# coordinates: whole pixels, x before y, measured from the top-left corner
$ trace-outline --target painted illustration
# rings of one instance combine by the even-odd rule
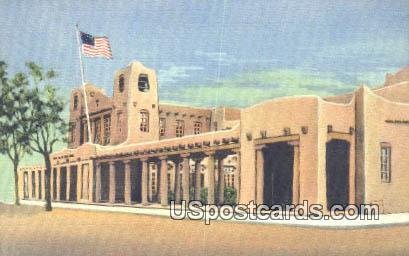
[[[0,191],[0,255],[346,255],[407,255],[409,251],[409,114],[409,5],[406,1],[227,1],[4,1],[0,6]]]

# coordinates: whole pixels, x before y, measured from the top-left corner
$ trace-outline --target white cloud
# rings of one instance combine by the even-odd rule
[[[328,73],[318,73],[294,69],[273,69],[241,73],[229,78],[222,80],[218,83],[196,84],[180,87],[176,90],[169,90],[162,93],[163,99],[179,101],[188,104],[210,106],[218,105],[239,106],[248,106],[264,100],[285,96],[300,95],[313,95],[326,96],[354,91],[356,86],[337,79],[334,74]]]
[[[158,76],[160,84],[161,83],[175,83],[187,78],[191,77],[191,73],[195,71],[199,71],[205,69],[199,66],[181,66],[171,65],[170,67],[166,69],[162,69],[158,71]]]
[[[267,59],[250,59],[238,58],[234,56],[230,55],[225,52],[206,52],[199,50],[198,50],[193,53],[197,56],[205,58],[210,61],[218,63],[223,66],[227,66],[233,64],[245,64],[252,63],[259,64],[264,63],[262,64],[268,63],[272,64],[278,62],[278,59],[271,58]]]
[[[238,61],[235,57],[231,56],[230,56],[225,52],[204,52],[200,50],[198,50],[193,53],[197,56],[202,57],[203,57],[211,61],[218,62],[219,62],[222,64],[230,64]]]

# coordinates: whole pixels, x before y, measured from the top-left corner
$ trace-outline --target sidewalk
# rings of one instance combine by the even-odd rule
[[[379,215],[379,220],[360,220],[359,218],[355,220],[341,219],[343,220],[335,220],[331,219],[327,220],[321,219],[323,220],[299,220],[292,216],[289,220],[251,220],[256,218],[255,217],[244,220],[226,220],[218,219],[212,221],[230,221],[240,223],[274,225],[281,225],[305,227],[330,228],[342,229],[365,228],[400,225],[409,225],[409,213],[398,213],[394,214],[383,214]],[[154,205],[150,207],[132,206],[124,206],[118,205],[114,206],[110,205],[100,205],[73,203],[53,202],[53,207],[57,208],[74,209],[78,210],[95,211],[114,212],[129,213],[163,217],[170,218],[170,211],[171,210]],[[44,202],[40,201],[35,201],[21,200],[21,204],[25,205],[44,206]]]

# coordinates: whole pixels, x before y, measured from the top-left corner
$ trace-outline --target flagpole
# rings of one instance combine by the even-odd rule
[[[81,48],[80,37],[80,33],[79,28],[77,23],[76,28],[77,41],[79,53],[79,58],[81,74],[82,85],[84,97],[85,107],[85,109],[87,121],[88,138],[88,142],[92,144],[91,140],[92,136],[91,135],[91,129],[89,113],[88,107],[86,90],[85,86],[84,73],[84,69],[83,65]]]

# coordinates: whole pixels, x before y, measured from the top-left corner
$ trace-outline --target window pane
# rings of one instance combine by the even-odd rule
[[[164,136],[165,134],[166,128],[165,130],[166,125],[166,121],[165,118],[160,118],[159,124],[160,126],[160,136]]]
[[[384,183],[389,183],[391,180],[391,148],[382,146],[381,149],[380,166],[381,164],[381,182]]]
[[[141,74],[139,77],[138,83],[138,87],[139,91],[144,92],[149,91],[149,83],[148,76],[145,74]]]
[[[103,144],[105,145],[110,143],[110,133],[111,119],[110,115],[106,115],[105,117],[104,115],[104,137]]]
[[[121,75],[119,77],[119,81],[118,88],[119,86],[119,91],[122,92],[124,91],[124,83],[125,85],[124,81],[124,77],[125,76]]]
[[[142,110],[140,113],[140,131],[144,132],[148,132],[149,130],[149,114],[146,110]]]
[[[177,120],[176,123],[176,137],[180,137],[184,136],[184,121],[182,120]]]

